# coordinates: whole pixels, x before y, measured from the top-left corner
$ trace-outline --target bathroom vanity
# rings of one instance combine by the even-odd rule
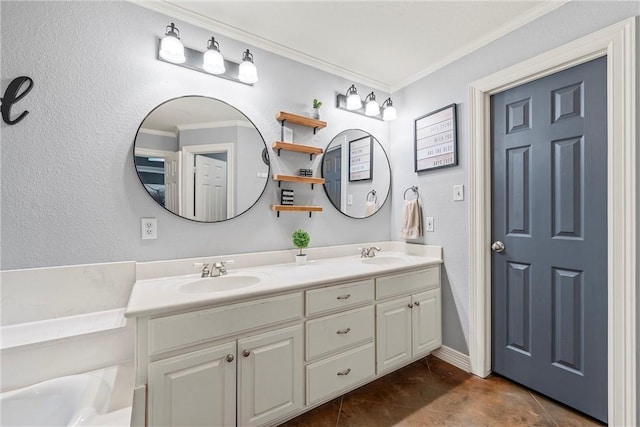
[[[146,398],[134,401],[134,412],[145,413],[147,426],[237,425],[241,426],[276,425],[429,354],[441,345],[440,256],[427,256],[395,251],[382,253],[372,258],[353,256],[317,259],[304,266],[289,263],[232,268],[226,276],[201,279],[199,275],[176,276],[136,281],[126,315],[136,318],[136,387],[146,392]],[[429,255],[440,254],[437,247]]]

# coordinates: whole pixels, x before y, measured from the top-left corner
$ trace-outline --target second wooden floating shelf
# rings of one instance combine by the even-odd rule
[[[318,147],[299,144],[289,143],[284,142],[280,141],[275,141],[272,145],[273,150],[278,150],[278,155],[280,155],[280,150],[284,150],[289,151],[300,153],[309,154],[311,159],[314,154],[319,154],[323,153],[323,149]]]
[[[312,177],[308,177],[292,175],[274,174],[272,179],[279,182],[279,186],[281,181],[301,183],[311,184],[313,189],[313,184],[325,184],[325,178]]]

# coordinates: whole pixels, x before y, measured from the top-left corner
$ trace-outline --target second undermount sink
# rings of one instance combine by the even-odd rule
[[[212,293],[230,291],[257,285],[262,281],[260,275],[238,273],[216,277],[207,277],[194,279],[180,286],[178,291],[185,293]]]
[[[381,265],[386,265],[397,264],[401,263],[406,262],[403,258],[395,256],[376,256],[369,258],[361,258],[361,262],[368,264]]]

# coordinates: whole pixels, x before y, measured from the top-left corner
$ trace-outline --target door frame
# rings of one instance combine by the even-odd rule
[[[183,159],[183,201],[184,203],[183,214],[185,209],[193,205],[195,195],[188,189],[192,189],[194,184],[194,157],[199,154],[222,153],[227,153],[227,219],[235,217],[235,155],[233,143],[217,143],[215,144],[190,145],[182,147]],[[183,215],[191,219],[195,220],[195,216],[190,214]]]
[[[490,130],[490,96],[494,94],[603,56],[607,56],[607,154],[607,185],[608,321],[608,421],[610,425],[636,425],[637,411],[636,390],[636,309],[637,263],[636,149],[636,18],[630,18],[473,82],[469,86],[470,171],[469,176],[469,284],[470,296],[469,319],[469,350],[471,373],[484,378],[491,373],[491,157]]]

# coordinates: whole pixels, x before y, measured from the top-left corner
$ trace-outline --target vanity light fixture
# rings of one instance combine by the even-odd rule
[[[166,29],[165,37],[161,39],[159,55],[167,61],[178,64],[184,63],[186,59],[184,52],[184,47],[180,40],[178,27],[177,29],[174,23],[171,23]]]
[[[204,52],[203,58],[203,62],[202,66],[205,71],[209,73],[217,75],[222,74],[226,71],[224,63],[224,59],[220,51],[219,44],[213,36],[207,43],[207,51]]]
[[[352,84],[347,91],[346,94],[338,93],[336,105],[337,108],[380,120],[390,121],[396,119],[397,113],[390,98],[387,98],[381,106],[376,100],[375,92],[371,91],[365,99],[364,104],[358,95],[356,87]]]
[[[376,98],[374,92],[372,91],[365,99],[365,115],[370,116],[378,116],[380,113],[380,107],[378,103],[376,102]]]
[[[357,110],[362,107],[362,102],[354,85],[352,84],[350,88],[347,90],[346,99],[346,109],[350,111]]]
[[[382,117],[384,121],[388,121],[395,120],[397,117],[397,113],[392,101],[390,97],[388,99],[384,101],[381,107],[383,109],[382,116]]]
[[[257,71],[253,61],[253,57],[248,48],[243,54],[243,64],[225,59],[220,52],[220,45],[213,36],[207,42],[207,48],[204,52],[183,46],[180,40],[180,32],[172,22],[166,29],[166,35],[159,40],[158,60],[186,68],[247,85],[251,85],[258,81]]]
[[[253,59],[253,55],[251,54],[249,49],[245,49],[247,50],[243,53],[243,62],[239,65],[238,79],[243,82],[252,84],[258,81],[257,69],[254,63]]]

